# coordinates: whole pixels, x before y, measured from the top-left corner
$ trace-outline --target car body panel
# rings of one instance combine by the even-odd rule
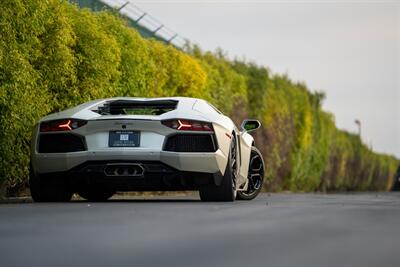
[[[88,161],[155,161],[160,162],[180,171],[225,174],[232,139],[236,141],[239,148],[237,157],[240,163],[237,180],[237,190],[247,190],[247,177],[251,147],[254,142],[253,137],[245,132],[240,132],[229,117],[225,116],[205,101],[200,99],[180,97],[160,98],[142,98],[118,97],[91,101],[66,110],[43,117],[36,126],[33,132],[31,160],[34,173],[40,174],[67,171]],[[187,132],[191,134],[205,134],[205,132],[178,131],[163,125],[162,121],[170,119],[184,119],[196,121],[203,121],[212,123],[217,146],[216,152],[178,152],[164,151],[164,146],[167,138],[177,133],[181,134]],[[78,119],[88,121],[81,127],[67,132],[81,136],[86,140],[86,151],[82,151],[63,153],[39,153],[38,146],[39,135],[48,134],[58,134],[58,132],[52,133],[40,133],[39,123],[58,119]],[[106,103],[117,100],[149,101],[170,100],[178,101],[176,109],[157,115],[101,115],[96,110]],[[108,147],[109,131],[122,131],[140,131],[140,147]]]

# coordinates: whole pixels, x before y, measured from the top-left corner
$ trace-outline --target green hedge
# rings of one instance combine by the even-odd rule
[[[228,60],[220,50],[215,53],[201,51],[198,47],[189,45],[184,53],[157,41],[144,39],[115,14],[106,11],[94,13],[88,10],[81,10],[65,1],[54,0],[0,1],[0,117],[0,187],[11,196],[27,186],[31,129],[37,120],[44,115],[67,108],[92,99],[115,96],[141,96],[148,97],[177,95],[203,98],[211,102],[234,119],[238,123],[245,117],[257,118],[263,122],[263,129],[255,133],[256,142],[264,154],[267,165],[267,175],[266,190],[386,190],[390,188],[395,170],[399,162],[393,157],[374,153],[360,141],[359,137],[337,129],[332,115],[321,110],[322,93],[311,93],[305,85],[292,82],[287,76],[272,75],[268,69],[248,62]]]

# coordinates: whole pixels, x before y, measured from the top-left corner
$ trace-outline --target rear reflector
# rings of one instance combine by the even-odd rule
[[[168,127],[176,130],[189,131],[197,131],[214,132],[213,127],[211,123],[206,122],[189,120],[180,119],[176,119],[174,120],[170,120],[162,121],[162,124]]]

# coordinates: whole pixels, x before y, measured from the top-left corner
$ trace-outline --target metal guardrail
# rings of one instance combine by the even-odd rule
[[[82,7],[86,7],[91,9],[95,11],[99,11],[107,8],[115,10],[123,16],[127,18],[130,26],[135,27],[143,37],[148,38],[154,38],[182,49],[188,41],[188,40],[179,35],[152,16],[134,4],[130,1],[124,0],[71,0],[69,1],[77,4]]]

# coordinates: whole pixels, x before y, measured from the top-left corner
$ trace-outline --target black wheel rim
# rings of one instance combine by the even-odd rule
[[[252,152],[249,166],[248,177],[249,182],[247,191],[243,192],[246,195],[251,195],[261,189],[261,188],[263,184],[264,168],[263,161],[261,157],[262,156],[255,152]]]

